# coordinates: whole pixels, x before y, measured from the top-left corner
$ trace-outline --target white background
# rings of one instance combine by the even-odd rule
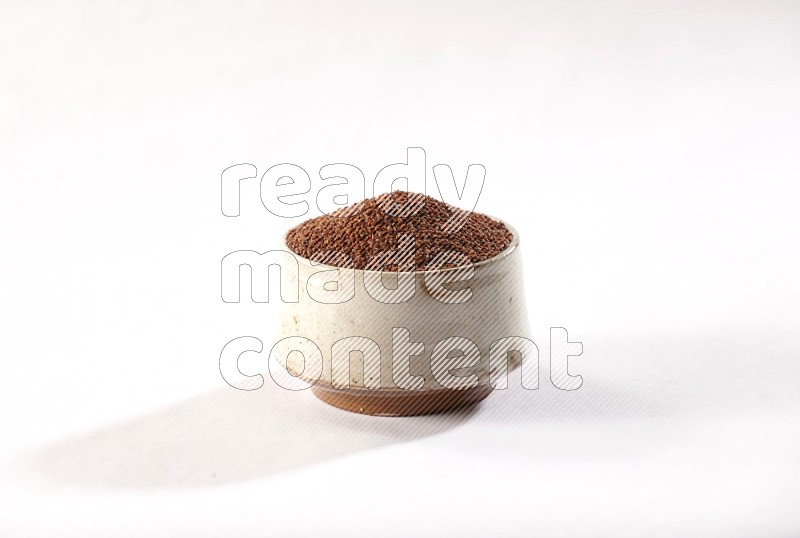
[[[291,3],[203,2],[43,3],[0,2],[0,224],[3,252],[0,267],[0,333],[4,358],[0,386],[0,536],[175,536],[400,536],[419,535],[793,537],[800,535],[799,261],[800,4],[792,1]],[[220,214],[220,171],[233,164],[250,161],[260,172],[281,161],[302,165],[314,178],[322,165],[341,161],[359,166],[370,181],[382,166],[404,160],[407,146],[425,147],[430,165],[448,163],[462,180],[468,163],[483,163],[488,177],[477,210],[504,217],[522,233],[529,311],[536,341],[547,358],[549,326],[564,326],[585,350],[570,366],[585,379],[582,389],[566,394],[549,385],[545,360],[538,392],[512,388],[463,413],[443,417],[385,419],[353,415],[325,406],[308,393],[287,393],[271,383],[249,394],[228,388],[217,371],[220,348],[233,337],[252,334],[271,347],[276,304],[224,304],[219,297],[220,259],[235,249],[272,249],[294,221],[274,218],[260,205],[257,182],[244,183],[240,218]]]

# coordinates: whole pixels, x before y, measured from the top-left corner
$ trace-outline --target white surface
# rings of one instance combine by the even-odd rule
[[[2,145],[0,309],[5,368],[0,380],[0,536],[306,536],[315,531],[334,536],[485,535],[791,537],[800,534],[798,340],[798,142],[800,134],[800,12],[796,2],[436,3],[263,5],[240,3],[86,5],[0,4],[0,141]],[[270,346],[276,305],[222,303],[219,297],[219,260],[234,249],[272,249],[291,222],[272,218],[260,204],[256,182],[244,186],[241,218],[224,218],[219,211],[219,173],[228,165],[251,161],[260,171],[283,161],[301,165],[313,176],[327,162],[358,164],[370,180],[382,166],[402,160],[407,146],[425,147],[430,164],[449,163],[459,178],[471,162],[487,166],[487,180],[477,210],[506,217],[522,233],[532,328],[545,358],[549,326],[565,326],[585,352],[571,363],[585,385],[575,393],[563,393],[544,382],[538,392],[509,389],[462,416],[397,420],[352,416],[270,384],[250,394],[229,389],[218,373],[219,351],[233,337],[253,334]]]

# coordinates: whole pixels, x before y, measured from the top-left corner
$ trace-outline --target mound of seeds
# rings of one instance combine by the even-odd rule
[[[396,191],[372,198],[323,216],[306,221],[289,231],[286,238],[287,244],[292,251],[311,260],[337,266],[364,269],[395,271],[399,269],[397,262],[387,258],[385,262],[379,257],[382,253],[405,250],[410,254],[400,270],[423,270],[427,268],[458,266],[482,261],[500,254],[512,241],[512,234],[504,224],[485,215],[467,212],[422,194]],[[409,237],[413,238],[413,250]]]

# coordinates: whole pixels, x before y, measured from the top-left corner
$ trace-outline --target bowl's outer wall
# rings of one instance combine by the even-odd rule
[[[332,347],[335,342],[350,337],[367,337],[378,344],[380,352],[380,372],[367,371],[368,378],[380,375],[380,389],[396,389],[392,373],[392,328],[408,328],[411,341],[425,344],[422,356],[411,358],[411,372],[425,376],[425,388],[439,388],[431,369],[443,365],[431,364],[431,354],[437,343],[448,337],[464,337],[475,343],[480,351],[480,365],[470,371],[478,374],[481,383],[488,382],[490,344],[509,335],[530,338],[519,244],[507,253],[486,263],[476,264],[468,285],[472,292],[471,299],[459,304],[441,302],[432,296],[425,283],[425,272],[414,273],[415,292],[408,302],[387,305],[373,298],[364,286],[365,271],[341,269],[336,271],[349,271],[354,278],[355,296],[339,304],[323,304],[309,296],[309,287],[320,286],[327,281],[341,277],[342,273],[332,273],[328,267],[314,267],[307,263],[300,263],[298,274],[280,275],[299,287],[299,302],[283,304],[278,331],[278,339],[299,335],[312,340],[320,349],[323,359],[323,369],[319,382],[331,384],[331,369],[337,370],[337,378],[349,367],[349,381],[352,388],[364,387],[364,364],[359,353],[352,353],[352,361],[338,353],[336,363],[332,365]],[[288,370],[294,375],[301,375],[302,361],[289,359]],[[520,365],[512,353],[508,371]],[[286,367],[285,357],[275,356]]]

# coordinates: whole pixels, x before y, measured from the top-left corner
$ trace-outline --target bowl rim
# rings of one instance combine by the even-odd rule
[[[444,273],[458,271],[468,267],[476,268],[482,266],[495,263],[507,257],[520,247],[520,236],[516,229],[505,220],[484,213],[483,215],[503,224],[512,235],[512,239],[503,251],[492,257],[481,261],[455,267],[443,268],[432,270],[396,271],[379,271],[353,268],[352,270],[362,273],[395,274],[401,273],[406,274],[422,275]],[[286,251],[296,258],[300,262],[309,267],[322,270],[328,270],[351,269],[346,267],[336,266],[314,261],[299,254],[292,250],[288,245],[286,239],[289,229],[282,236],[282,245]]]

